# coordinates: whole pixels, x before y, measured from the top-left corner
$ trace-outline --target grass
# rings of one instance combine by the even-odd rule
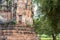
[[[41,38],[41,40],[52,40],[52,38]],[[60,40],[60,38],[57,38],[57,40]]]

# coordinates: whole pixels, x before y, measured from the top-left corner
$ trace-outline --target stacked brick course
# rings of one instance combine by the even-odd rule
[[[38,40],[38,39],[33,29],[29,27],[19,27],[21,28],[17,27],[14,26],[15,29],[13,30],[14,29],[10,30],[0,30],[0,40],[4,40],[2,39],[9,40]],[[19,29],[18,30],[18,28],[19,28]]]

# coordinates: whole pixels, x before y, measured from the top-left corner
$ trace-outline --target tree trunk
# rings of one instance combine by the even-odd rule
[[[56,40],[56,34],[54,33],[52,34],[53,40]]]

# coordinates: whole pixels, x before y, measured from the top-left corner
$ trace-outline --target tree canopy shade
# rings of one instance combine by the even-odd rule
[[[10,0],[5,0],[7,1],[7,5],[10,6],[12,3],[12,1]]]
[[[52,30],[52,36],[53,36],[53,40],[56,40],[56,34],[59,33],[60,31],[59,31],[60,29],[58,25],[58,23],[60,23],[60,0],[33,0],[35,4],[36,3],[38,7],[37,13],[44,15],[44,18],[45,18],[44,20],[46,19],[48,21],[47,23],[48,23],[49,27],[51,27],[51,30]],[[39,17],[39,16],[38,16]],[[47,19],[46,18],[47,18]]]
[[[15,25],[16,24],[16,20],[14,18],[12,19],[7,22],[11,25]]]

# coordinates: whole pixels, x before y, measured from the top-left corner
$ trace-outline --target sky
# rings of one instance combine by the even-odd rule
[[[37,5],[35,3],[34,6],[34,17],[35,19],[37,15],[37,11],[36,13],[37,9]]]

